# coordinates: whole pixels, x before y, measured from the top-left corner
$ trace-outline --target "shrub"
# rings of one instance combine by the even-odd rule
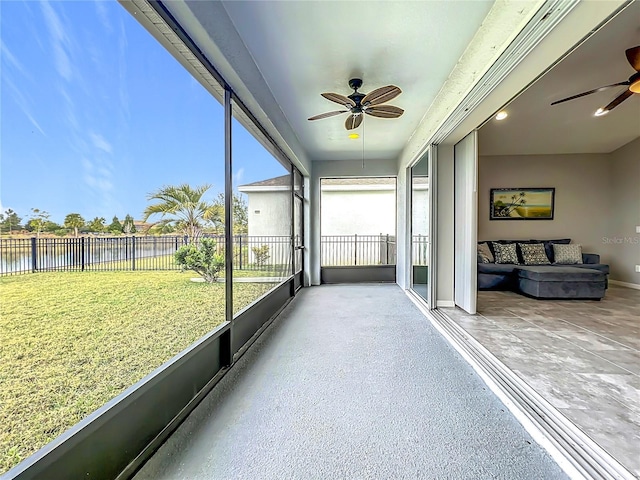
[[[225,264],[225,259],[223,255],[216,252],[216,241],[209,238],[204,238],[200,240],[199,245],[191,244],[182,246],[175,252],[174,257],[177,264],[181,266],[182,270],[190,270],[194,271],[203,277],[208,282],[215,282],[219,276]]]
[[[260,267],[264,267],[267,261],[270,257],[269,252],[269,245],[263,245],[259,247],[252,247],[252,251],[254,255],[254,262],[256,266]]]

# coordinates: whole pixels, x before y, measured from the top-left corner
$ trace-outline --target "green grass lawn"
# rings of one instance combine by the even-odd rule
[[[67,272],[31,274],[0,278],[0,473],[12,467],[127,388],[224,321],[225,284],[191,283],[192,273],[166,272]],[[273,283],[239,283],[234,285],[236,311],[273,288]]]

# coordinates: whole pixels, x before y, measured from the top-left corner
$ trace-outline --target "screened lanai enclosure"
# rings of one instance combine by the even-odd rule
[[[630,234],[638,198],[632,174],[637,171],[638,97],[627,92],[634,62],[623,53],[636,44],[638,1],[579,2],[575,1],[285,2],[121,0],[117,2],[2,2],[2,119],[2,189],[0,227],[0,479],[52,478],[553,478],[632,479],[640,474],[633,448],[640,434],[631,417],[637,386],[638,333],[634,326],[640,279],[630,266],[640,253]],[[515,291],[478,292],[478,241],[569,239],[610,265],[609,289],[601,302],[528,298]],[[488,213],[490,188],[555,188],[555,218],[535,221],[491,220]],[[602,90],[551,107],[552,101],[617,82],[625,99],[604,117],[592,115],[605,102]],[[593,196],[592,219],[580,214]]]

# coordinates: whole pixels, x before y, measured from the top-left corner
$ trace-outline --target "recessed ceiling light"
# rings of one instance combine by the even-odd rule
[[[593,114],[596,116],[602,116],[607,114],[608,112],[609,114],[609,110],[606,110],[602,108],[598,108],[596,112]]]
[[[351,139],[357,139],[359,138],[359,134],[355,133],[352,133],[347,136]]]
[[[495,118],[497,120],[502,120],[506,118],[507,118],[508,114],[506,111],[501,111],[499,112],[498,112]]]

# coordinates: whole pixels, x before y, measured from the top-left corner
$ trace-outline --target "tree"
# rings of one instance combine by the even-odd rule
[[[52,221],[46,221],[43,226],[43,231],[50,232],[48,233],[53,233],[63,228],[62,226]]]
[[[132,234],[136,233],[136,228],[135,226],[133,217],[131,215],[127,214],[122,224],[122,231],[126,234]]]
[[[20,229],[20,223],[22,218],[18,216],[16,212],[11,209],[7,209],[4,214],[0,214],[0,231],[4,233],[5,232],[12,233],[12,231]]]
[[[233,227],[233,234],[244,234],[248,233],[248,207],[244,197],[238,194],[234,193],[232,203]],[[220,212],[224,212],[225,205],[224,194],[219,192],[217,199],[216,197],[215,205],[219,208]],[[216,228],[224,227],[224,215],[221,213],[221,220],[216,224]]]
[[[217,244],[215,240],[210,238],[204,238],[200,240],[198,247],[192,243],[187,245],[183,245],[175,252],[174,257],[177,264],[181,266],[183,270],[193,270],[199,274],[208,282],[215,282],[225,264],[225,259],[223,254],[217,253]]]
[[[31,208],[31,212],[30,219],[27,225],[29,230],[36,233],[36,237],[39,237],[40,232],[44,229],[45,224],[48,220],[50,216],[48,212],[35,208]]]
[[[69,213],[65,218],[64,222],[64,226],[69,229],[74,231],[74,234],[77,239],[78,236],[78,232],[80,228],[84,227],[85,223],[84,218],[80,214],[76,213]]]
[[[143,221],[147,221],[151,216],[159,216],[160,220],[156,222],[153,226],[161,227],[169,224],[188,237],[189,243],[196,242],[207,222],[215,223],[221,221],[221,211],[218,205],[203,200],[203,196],[209,190],[210,185],[203,185],[194,188],[187,184],[176,186],[166,186],[148,195],[147,199],[159,201],[145,208]]]
[[[119,220],[117,216],[114,216],[111,223],[107,228],[108,231],[113,234],[116,235],[123,233],[123,226]]]
[[[106,228],[105,222],[106,222],[105,218],[103,217],[95,217],[94,219],[89,222],[87,222],[87,227],[90,232],[99,233],[104,232]]]

